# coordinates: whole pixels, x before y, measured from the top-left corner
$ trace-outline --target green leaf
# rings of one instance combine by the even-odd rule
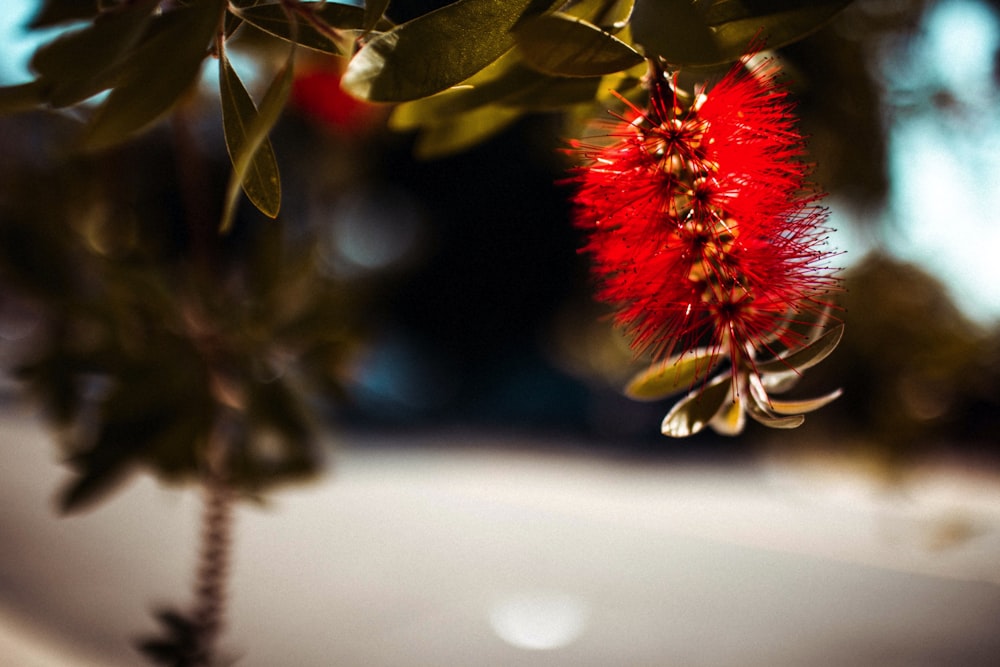
[[[102,13],[91,24],[79,29],[68,31],[38,49],[30,61],[30,66],[49,86],[48,101],[55,107],[69,106],[92,96],[111,86],[119,67],[144,33],[158,2],[145,0]]]
[[[85,131],[82,147],[88,150],[97,150],[119,143],[156,121],[172,107],[197,79],[209,46],[221,26],[226,0],[203,0],[197,3],[169,11],[153,20],[149,34],[129,57],[109,96],[96,111]]]
[[[249,23],[266,32],[285,40],[294,42],[304,47],[336,55],[344,55],[347,50],[337,43],[337,35],[331,30],[322,29],[303,16],[293,22],[281,4],[270,4],[245,8],[237,11],[238,15]],[[296,11],[302,14],[310,14],[319,22],[335,29],[360,29],[364,24],[365,12],[361,7],[332,2],[303,2],[298,5]]]
[[[751,373],[748,378],[748,383],[750,397],[745,402],[747,413],[755,420],[762,424],[771,428],[787,429],[796,428],[804,422],[805,418],[802,414],[783,415],[779,414],[773,409],[773,405],[764,388],[759,375]]]
[[[255,104],[226,55],[222,52],[219,59],[220,94],[224,134],[228,151],[234,167],[244,159],[244,151],[250,147],[252,141],[248,136],[248,131],[257,121],[259,115]],[[279,170],[273,148],[266,135],[258,143],[241,178],[242,189],[253,204],[266,215],[272,218],[276,217],[280,209],[281,193]]]
[[[636,0],[635,6],[630,25],[634,42],[642,46],[646,57],[660,56],[671,65],[694,65],[715,64],[724,61],[711,30],[691,0]]]
[[[388,124],[393,130],[402,131],[442,124],[459,115],[490,105],[519,109],[523,111],[545,111],[565,108],[571,105],[593,100],[602,81],[601,77],[555,77],[524,67],[516,51],[511,51],[460,85],[432,96],[400,104],[393,110]]]
[[[659,400],[682,390],[689,389],[703,382],[719,364],[721,358],[717,351],[709,348],[701,348],[674,356],[662,362],[657,362],[634,376],[625,387],[624,393],[633,400],[650,401]]]
[[[814,411],[828,404],[842,395],[842,390],[838,389],[826,395],[812,399],[790,400],[791,401],[770,399],[769,404],[770,408],[776,413],[780,415],[798,415]]]
[[[523,67],[516,51],[509,51],[482,70],[460,84],[437,94],[397,105],[390,116],[389,124],[392,129],[403,131],[420,127],[440,124],[449,118],[485,106],[525,88],[538,81],[542,76],[539,72]]]
[[[222,219],[220,227],[221,231],[228,231],[232,223],[239,192],[256,162],[258,150],[268,142],[267,135],[278,119],[283,110],[294,80],[294,64],[296,49],[293,42],[285,62],[270,84],[264,95],[260,106],[256,114],[242,129],[242,140],[235,152],[230,145],[233,170],[227,188]],[[280,183],[277,179],[276,167],[269,205],[260,209],[264,214],[273,217],[277,215],[280,204]]]
[[[758,37],[764,40],[768,49],[775,49],[799,40],[820,28],[852,0],[782,0],[766,3],[729,1],[713,4],[714,16],[711,7],[705,17],[714,28],[715,40],[721,54],[726,60],[735,61],[746,51],[749,42]]]
[[[515,41],[527,64],[543,72],[567,76],[599,76],[627,69],[643,62],[644,58],[627,44],[592,24],[578,18],[557,12],[524,19],[513,32]]]
[[[462,82],[494,61],[514,45],[510,31],[527,11],[533,11],[540,0],[459,0],[451,4],[402,24],[373,38],[350,61],[342,82],[344,89],[362,99],[379,102],[401,102],[429,96]]]
[[[781,373],[791,371],[801,372],[818,364],[831,354],[841,341],[844,331],[844,324],[832,328],[805,347],[799,349],[785,356],[756,364],[755,368],[758,373]]]
[[[665,417],[661,425],[661,432],[665,435],[671,437],[686,437],[697,433],[703,429],[719,412],[732,392],[731,377],[726,373],[712,380],[706,387],[692,392],[676,404]]]
[[[770,428],[785,429],[791,429],[796,428],[806,421],[803,415],[797,415],[781,416],[763,408],[754,401],[746,401],[747,413],[756,421]]]
[[[434,159],[457,153],[477,144],[494,135],[510,125],[522,115],[522,111],[492,105],[488,105],[449,119],[444,122],[427,127],[419,134],[414,150],[415,156],[420,159]]]

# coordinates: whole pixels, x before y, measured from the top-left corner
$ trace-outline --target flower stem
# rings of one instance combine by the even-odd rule
[[[193,618],[197,634],[196,664],[207,666],[213,663],[216,642],[224,623],[226,596],[226,588],[229,568],[232,524],[232,495],[227,483],[215,477],[207,477],[204,487],[204,507],[202,519],[201,548],[195,586],[195,599]]]

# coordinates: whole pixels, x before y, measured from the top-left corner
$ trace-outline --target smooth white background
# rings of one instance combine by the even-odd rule
[[[371,436],[346,438],[332,456],[333,470],[315,484],[276,492],[266,508],[244,506],[238,511],[229,623],[224,644],[241,665],[442,667],[728,665],[812,666],[995,665],[1000,648],[1000,482],[989,476],[942,468],[917,473],[891,490],[875,478],[827,462],[807,465],[766,462],[748,466],[667,465],[570,454],[568,444],[450,433],[405,442]],[[200,506],[197,491],[161,488],[147,476],[140,476],[89,514],[59,519],[50,501],[66,471],[57,464],[51,439],[33,418],[14,415],[3,421],[0,454],[0,665],[140,665],[129,639],[152,630],[151,607],[189,601]]]

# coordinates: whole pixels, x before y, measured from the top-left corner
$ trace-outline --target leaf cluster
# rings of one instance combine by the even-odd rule
[[[606,104],[613,91],[627,95],[636,91],[651,59],[673,68],[707,68],[738,60],[754,39],[764,39],[769,47],[779,47],[813,32],[848,4],[847,0],[460,0],[374,35],[349,62],[343,84],[348,91],[365,100],[399,104],[389,121],[396,130],[419,130],[416,153],[429,158],[465,149],[500,130],[525,113],[542,111],[589,112],[595,103]]]
[[[217,60],[221,108],[234,175],[227,190],[221,228],[229,228],[240,189],[261,212],[273,218],[279,213],[281,194],[277,163],[268,135],[283,110],[291,86],[296,48],[301,47],[336,56],[348,55],[353,47],[353,34],[378,24],[363,8],[334,2],[286,0],[265,3],[254,0],[203,0],[168,3],[155,0],[103,3],[74,0],[47,0],[30,26],[36,29],[65,25],[52,40],[41,45],[30,60],[33,81],[0,89],[0,111],[12,112],[36,108],[64,109],[78,106],[86,111],[86,120],[76,146],[83,151],[101,151],[120,144],[153,125],[189,97],[201,77],[205,61],[213,55]],[[289,45],[282,65],[278,68],[259,105],[255,102],[227,56],[227,44],[247,31],[265,34]],[[260,55],[266,57],[270,49],[259,47]]]
[[[774,49],[816,31],[850,0],[458,0],[395,26],[385,15],[393,9],[389,0],[366,2],[364,7],[324,0],[189,0],[173,3],[143,0],[98,3],[81,0],[46,0],[31,27],[71,26],[37,50],[30,64],[36,76],[31,82],[0,89],[0,112],[40,107],[61,108],[87,104],[88,117],[79,142],[81,148],[97,151],[127,140],[159,120],[185,98],[199,77],[206,57],[217,57],[222,112],[234,175],[226,191],[221,227],[228,229],[240,190],[266,215],[276,217],[281,201],[280,177],[268,134],[284,107],[292,81],[296,49],[303,48],[348,60],[342,85],[349,93],[369,102],[398,104],[389,122],[397,130],[419,130],[416,153],[429,158],[459,151],[484,140],[527,113],[547,111],[577,112],[611,99],[611,91],[628,94],[636,90],[650,58],[672,67],[703,68],[738,60],[753,39],[762,39]],[[290,46],[258,106],[226,55],[228,43],[246,33],[268,36]],[[270,63],[271,47],[253,43],[251,52]]]
[[[768,359],[747,358],[731,361],[731,367],[712,377],[723,361],[717,348],[702,348],[687,351],[652,365],[636,374],[625,387],[625,393],[633,399],[647,401],[660,400],[687,388],[690,392],[675,404],[662,421],[661,432],[670,437],[686,437],[697,433],[707,426],[724,435],[737,435],[744,430],[747,415],[759,423],[772,428],[787,429],[796,428],[804,423],[806,414],[826,405],[841,395],[840,389],[814,399],[778,400],[771,395],[790,390],[797,384],[803,373],[828,357],[837,347],[843,337],[844,327],[842,322],[827,328],[828,313],[823,312],[814,323],[807,317],[792,327],[805,328],[807,343],[797,348],[784,350]]]

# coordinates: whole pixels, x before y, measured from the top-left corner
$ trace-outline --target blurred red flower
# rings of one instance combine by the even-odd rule
[[[311,120],[331,131],[344,136],[349,136],[372,128],[381,115],[375,106],[351,96],[340,87],[343,66],[334,60],[334,64],[320,63],[306,64],[297,71],[293,83],[290,99],[291,106]]]

